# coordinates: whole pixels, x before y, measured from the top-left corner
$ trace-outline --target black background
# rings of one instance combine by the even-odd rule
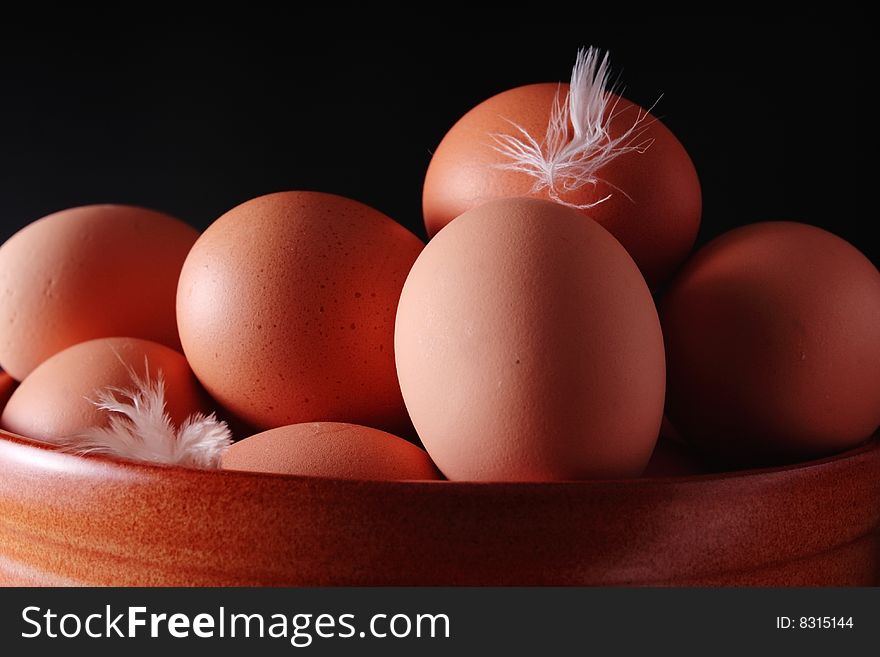
[[[875,615],[880,596],[879,588],[544,588],[496,588],[364,588],[216,588],[0,589],[0,644],[10,655],[87,654],[91,657],[129,655],[190,656],[194,654],[240,655],[369,655],[419,657],[480,654],[650,655],[661,652],[683,657],[694,655],[869,655],[875,653],[880,631]],[[158,638],[148,638],[144,627],[138,627],[138,639],[47,638],[44,631],[38,638],[23,639],[21,633],[33,633],[36,628],[22,620],[22,609],[32,605],[61,615],[74,612],[83,618],[92,613],[106,613],[105,606],[110,604],[113,618],[131,606],[146,606],[143,614],[208,613],[219,619],[220,606],[230,613],[286,614],[312,613],[309,631],[315,640],[302,651],[283,639],[228,637],[224,639],[171,638],[162,623]],[[384,638],[318,639],[315,618],[322,613],[354,613],[356,627],[367,630],[372,613],[392,615],[403,612],[413,618],[420,613],[446,613],[450,619],[450,639]],[[800,629],[800,617],[852,617],[852,628]],[[793,618],[793,629],[776,629],[777,616]],[[128,628],[124,620],[118,625],[123,632]],[[29,618],[39,618],[39,612],[29,612]],[[52,623],[57,635],[59,618]]]
[[[376,207],[424,237],[421,219],[421,185],[431,152],[446,131],[469,108],[499,91],[529,82],[567,80],[578,46],[594,45],[611,50],[614,72],[621,75],[627,97],[648,107],[662,94],[656,112],[680,138],[695,162],[705,192],[701,242],[734,225],[772,219],[791,219],[823,226],[849,240],[876,262],[880,256],[860,207],[859,161],[871,155],[875,128],[860,115],[860,46],[853,27],[823,15],[774,20],[753,17],[631,16],[596,19],[583,10],[551,23],[511,8],[485,21],[462,9],[449,9],[444,16],[395,15],[402,28],[362,24],[340,7],[337,18],[263,16],[221,25],[144,17],[112,26],[51,28],[7,22],[0,27],[0,242],[34,219],[61,208],[95,202],[131,203],[164,210],[202,228],[236,204],[261,194],[288,189],[317,189],[351,197]]]

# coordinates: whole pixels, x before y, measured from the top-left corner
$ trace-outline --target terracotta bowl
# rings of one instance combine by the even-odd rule
[[[722,475],[550,484],[472,484],[468,483],[350,481],[150,466],[105,458],[68,456],[11,434],[0,433],[0,584],[15,585],[876,585],[880,576],[880,438],[841,456],[791,467]]]

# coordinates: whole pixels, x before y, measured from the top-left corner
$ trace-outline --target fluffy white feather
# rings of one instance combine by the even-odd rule
[[[90,400],[101,410],[110,414],[107,426],[92,428],[65,441],[64,451],[80,454],[109,454],[124,458],[156,463],[173,464],[201,468],[218,468],[221,456],[231,443],[231,434],[225,422],[218,420],[215,415],[195,414],[186,419],[180,427],[176,429],[166,410],[164,377],[160,369],[154,381],[147,366],[143,379],[129,367],[133,387],[129,389],[110,387],[97,391],[94,399]]]
[[[596,186],[601,180],[597,174],[608,163],[626,153],[643,152],[651,146],[653,139],[643,139],[647,125],[648,112],[638,109],[631,127],[613,139],[609,131],[610,122],[618,116],[617,107],[618,99],[614,95],[614,88],[608,89],[610,73],[608,53],[601,55],[599,49],[591,48],[579,50],[572,72],[569,90],[561,102],[559,91],[554,99],[545,138],[540,143],[520,125],[509,121],[515,130],[515,134],[493,134],[494,148],[511,161],[498,164],[499,168],[528,174],[535,179],[532,192],[546,191],[554,201],[581,209],[593,207],[609,199],[612,193],[589,203],[580,205],[564,201],[562,195],[587,185]]]

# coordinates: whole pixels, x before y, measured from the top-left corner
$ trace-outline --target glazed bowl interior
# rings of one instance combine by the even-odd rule
[[[497,483],[357,481],[159,466],[97,456],[76,456],[0,431],[0,581],[11,584],[178,585],[875,585],[880,565],[880,439],[844,454],[795,466],[712,475],[552,483]]]

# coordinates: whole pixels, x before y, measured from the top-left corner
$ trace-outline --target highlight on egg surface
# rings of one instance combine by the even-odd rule
[[[375,480],[432,480],[443,479],[425,451],[401,438],[369,427],[333,422],[314,422],[281,427],[252,436],[233,444],[222,456],[223,469],[307,476]]]
[[[508,481],[541,481],[638,476],[650,458],[659,430],[663,408],[665,376],[662,334],[652,297],[632,258],[605,229],[576,210],[550,201],[523,198],[492,201],[466,212],[440,231],[426,246],[406,280],[397,313],[395,349],[401,389],[416,430],[437,466],[451,480]]]
[[[0,366],[17,380],[23,380],[42,362],[64,349],[81,342],[102,337],[129,336],[151,340],[180,350],[175,314],[175,299],[178,277],[186,255],[198,236],[197,230],[170,216],[153,210],[125,205],[92,205],[64,210],[45,217],[23,228],[0,247]]]
[[[546,83],[521,86],[491,97],[466,113],[447,133],[434,152],[424,181],[423,208],[428,235],[433,235],[463,212],[497,198],[524,196],[553,200],[578,210],[607,228],[628,251],[653,289],[659,286],[678,268],[694,244],[701,218],[701,192],[696,170],[683,146],[666,126],[647,111],[609,89],[610,67],[608,57],[591,48],[579,53],[569,84]]]
[[[791,222],[765,222],[737,228],[709,243],[690,260],[659,303],[666,345],[668,373],[667,414],[681,436],[724,468],[777,465],[829,455],[853,447],[870,437],[880,425],[880,273],[866,257],[842,239],[817,227]]]
[[[227,212],[206,230],[188,255],[179,280],[177,312],[183,349],[196,375],[214,399],[240,420],[261,430],[309,421],[335,421],[355,423],[394,431],[405,430],[408,420],[395,372],[393,342],[394,317],[404,278],[424,245],[417,237],[380,212],[361,203],[331,194],[292,191],[266,195],[249,201]]]

